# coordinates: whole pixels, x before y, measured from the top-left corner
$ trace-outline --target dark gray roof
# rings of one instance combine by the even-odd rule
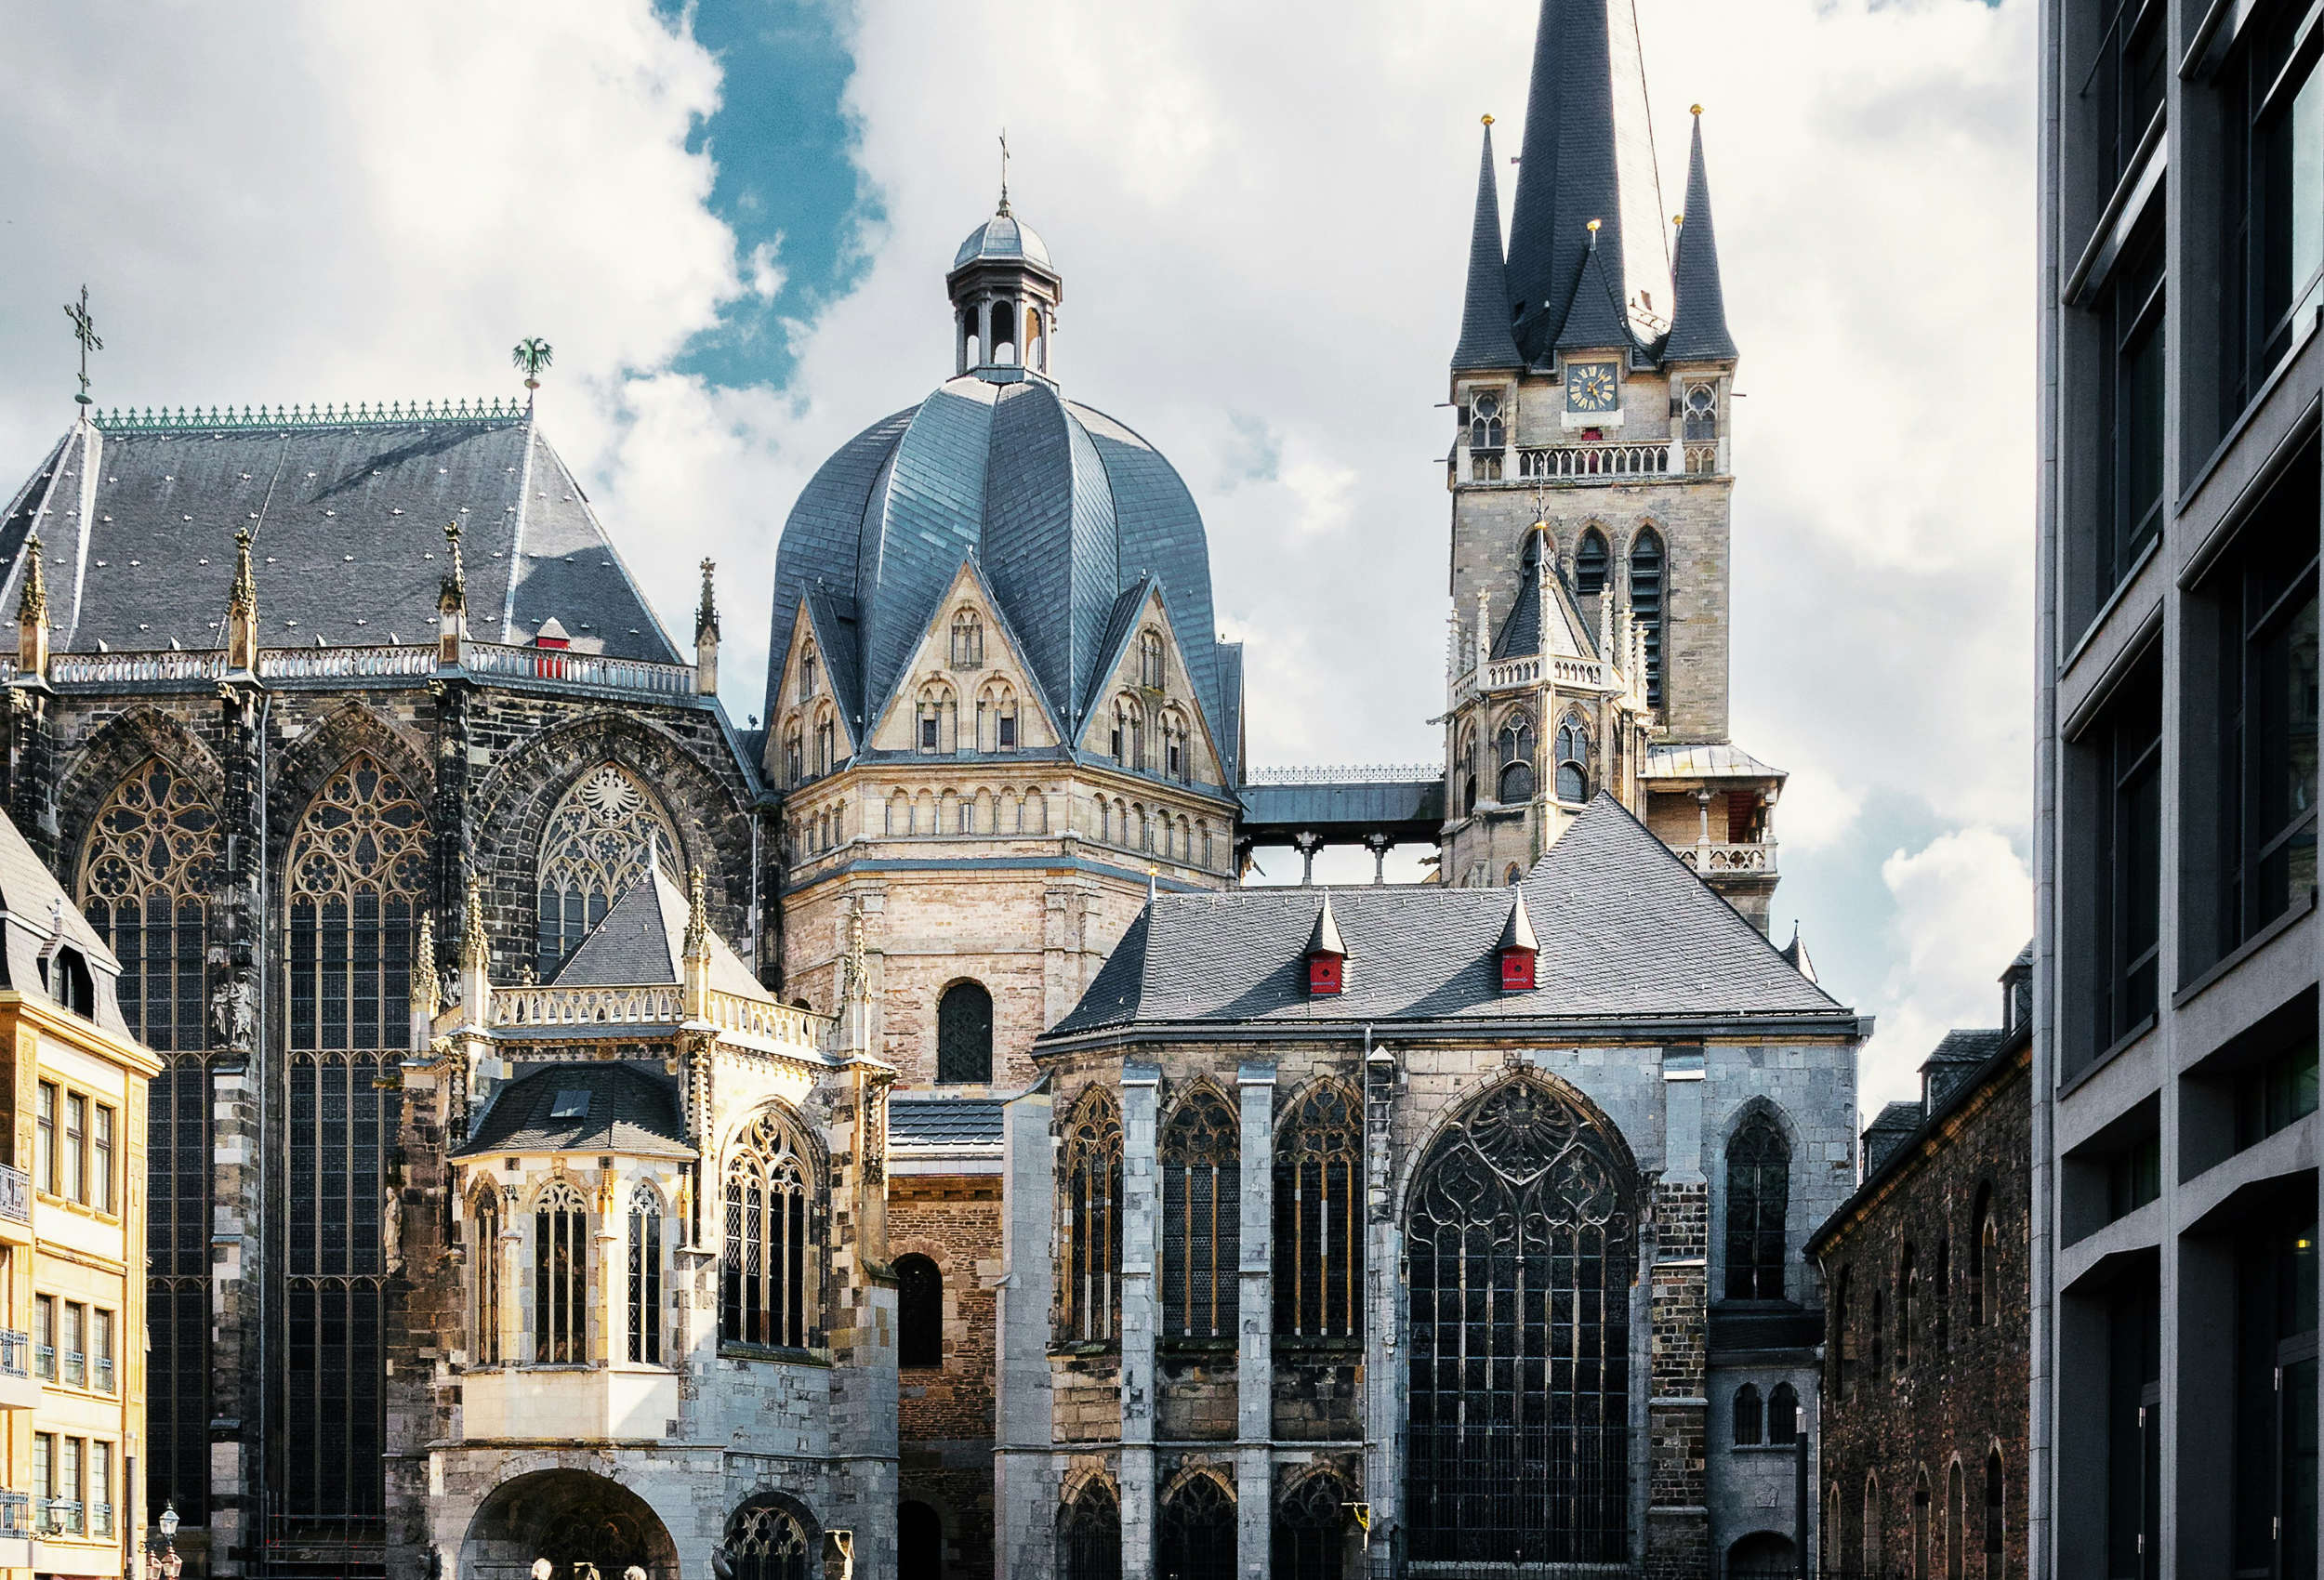
[[[2000,1028],[1958,1029],[1949,1031],[1920,1068],[1924,1081],[1924,1106],[1931,1111],[1941,1105],[1952,1090],[1974,1074],[2007,1040],[2008,1032]]]
[[[1461,326],[1451,365],[1455,372],[1487,369],[1518,369],[1525,365],[1511,330],[1511,297],[1504,260],[1490,125],[1485,127]]]
[[[1093,703],[1104,639],[1122,595],[1150,574],[1161,587],[1192,685],[1233,770],[1235,748],[1224,701],[1206,533],[1191,495],[1173,467],[1136,433],[1106,415],[1063,400],[1050,380],[1010,369],[1008,378],[955,377],[917,406],[863,431],[825,462],[790,511],[778,552],[771,645],[768,718],[780,714],[779,685],[800,601],[821,588],[816,627],[833,658],[828,673],[860,741],[904,678],[903,671],[964,560],[974,561],[1068,738],[1076,738]]]
[[[1882,1167],[1889,1158],[1920,1126],[1924,1115],[1923,1106],[1918,1101],[1902,1100],[1889,1102],[1864,1131],[1862,1138],[1867,1176]]]
[[[891,1147],[951,1148],[1001,1144],[1003,1099],[974,1099],[900,1095],[891,1099],[889,1113],[889,1138]]]
[[[1242,835],[1259,844],[1287,843],[1297,833],[1311,832],[1331,838],[1334,834],[1384,833],[1413,841],[1433,840],[1445,822],[1444,780],[1441,774],[1418,772],[1411,778],[1360,777],[1347,780],[1245,784],[1238,793],[1243,810]]]
[[[1528,574],[1520,576],[1516,599],[1491,646],[1489,657],[1496,662],[1508,658],[1536,654],[1540,652],[1540,599],[1538,576]]]
[[[1157,896],[1127,931],[1080,1002],[1042,1041],[1122,1026],[1281,1020],[1357,1022],[1414,1019],[1562,1019],[1615,1020],[1757,1017],[1817,1018],[1854,1026],[1851,1013],[1796,972],[1763,937],[1618,803],[1602,794],[1522,880],[1528,913],[1539,943],[1535,991],[1503,994],[1495,952],[1512,904],[1506,889],[1367,887],[1330,890],[1333,916],[1347,951],[1345,992],[1334,997],[1309,997],[1303,955],[1324,903],[1323,890],[1283,888]]]
[[[471,635],[482,641],[525,643],[552,617],[568,628],[576,651],[667,663],[683,661],[624,567],[579,486],[527,412],[483,416],[429,416],[412,421],[153,422],[117,418],[75,427],[0,529],[6,573],[0,604],[12,621],[23,571],[25,535],[36,519],[44,547],[55,646],[68,652],[219,647],[239,528],[250,527],[264,646],[359,645],[432,642],[449,520],[462,523]]]
[[[116,988],[120,968],[117,959],[81,910],[76,907],[8,817],[0,814],[0,984],[35,996],[46,991],[41,958],[54,941],[69,943],[80,949],[90,969],[95,1000],[91,1018],[110,1032],[131,1035],[119,1008]]]
[[[1673,270],[1674,304],[1671,325],[1660,352],[1665,361],[1734,360],[1738,354],[1728,330],[1702,146],[1701,119],[1698,112],[1694,120],[1684,220],[1679,231]]]
[[[1620,204],[1613,100],[1609,0],[1542,0],[1507,264],[1512,297],[1525,309],[1515,326],[1519,348],[1536,362],[1553,347],[1571,344],[1566,325],[1591,247],[1591,219],[1601,223],[1594,239],[1604,257],[1601,266],[1622,331],[1619,336],[1592,338],[1591,347],[1630,345],[1624,302]]]
[[[1621,296],[1621,260],[1615,244],[1591,247],[1585,256],[1578,283],[1554,345],[1559,351],[1627,347],[1634,344]]]
[[[676,983],[683,980],[684,938],[690,914],[688,896],[656,862],[615,900],[603,917],[550,978],[559,986],[638,986]],[[716,990],[762,1000],[772,1000],[740,957],[712,928],[710,984]]]
[[[957,249],[953,266],[956,270],[979,259],[1026,260],[1047,268],[1053,267],[1049,254],[1038,235],[1011,214],[1004,201],[998,212],[971,231]]]
[[[1794,932],[1790,942],[1779,951],[1783,958],[1810,981],[1817,981],[1816,971],[1795,920]]]
[[[600,1152],[692,1156],[696,1153],[687,1138],[677,1083],[659,1071],[639,1064],[606,1061],[518,1064],[514,1077],[495,1092],[473,1137],[452,1152],[453,1157],[545,1152]]]

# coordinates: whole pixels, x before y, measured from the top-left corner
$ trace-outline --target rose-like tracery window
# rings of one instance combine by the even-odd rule
[[[1634,1258],[1631,1166],[1621,1145],[1569,1091],[1521,1076],[1488,1090],[1434,1142],[1417,1174],[1406,1239],[1411,1333],[1407,1505],[1413,1559],[1473,1563],[1614,1563],[1627,1561],[1629,1293]]]
[[[667,872],[680,871],[676,836],[657,801],[631,773],[614,763],[604,763],[585,775],[564,795],[550,817],[542,842],[538,879],[538,968],[545,978],[578,945],[582,938],[601,920],[614,901],[646,874],[650,849]]]

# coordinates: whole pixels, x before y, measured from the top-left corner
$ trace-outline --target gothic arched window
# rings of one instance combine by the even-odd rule
[[[1191,780],[1191,754],[1189,748],[1189,731],[1186,719],[1176,708],[1165,710],[1162,719],[1164,744],[1163,769],[1168,778],[1183,783]]]
[[[2006,1487],[2003,1462],[2000,1449],[1996,1447],[1989,1451],[1986,1463],[1984,1506],[1985,1515],[1984,1549],[1987,1555],[1987,1574],[1999,1580],[2004,1544]]]
[[[980,982],[963,980],[945,988],[938,1004],[937,1080],[940,1084],[987,1083],[992,1079],[993,1007],[991,994]]]
[[[662,1364],[662,1281],[663,1242],[661,1197],[651,1184],[640,1181],[632,1192],[628,1221],[628,1284],[627,1299],[628,1359],[632,1363]]]
[[[1327,1470],[1308,1474],[1276,1506],[1272,1528],[1269,1580],[1343,1580],[1348,1505],[1359,1501],[1353,1488],[1340,1476]]]
[[[1556,783],[1558,798],[1570,804],[1586,801],[1589,795],[1589,741],[1580,719],[1569,718],[1559,729],[1556,743]]]
[[[1763,1111],[1748,1117],[1729,1140],[1726,1161],[1725,1297],[1730,1299],[1782,1299],[1785,1292],[1785,1224],[1788,1214],[1790,1159],[1789,1143],[1774,1119]]]
[[[1355,1337],[1361,1335],[1364,1291],[1362,1110],[1360,1099],[1347,1087],[1328,1080],[1311,1086],[1295,1099],[1280,1134],[1274,1159],[1274,1331],[1280,1335],[1311,1337]]]
[[[1167,1497],[1161,1508],[1156,1545],[1156,1574],[1180,1580],[1237,1580],[1236,1562],[1237,1515],[1234,1497],[1215,1476],[1199,1471],[1186,1477]]]
[[[1995,1268],[1998,1252],[1998,1234],[1993,1215],[1990,1184],[1980,1184],[1973,1204],[1969,1277],[1971,1326],[1982,1326],[1997,1318],[1993,1300]]]
[[[811,641],[803,650],[799,671],[798,699],[802,703],[810,699],[815,694],[817,681],[817,661],[815,648]]]
[[[196,781],[151,757],[116,785],[92,820],[83,853],[79,889],[84,914],[121,963],[116,999],[130,1034],[164,1057],[148,1090],[148,1379],[150,1486],[156,1500],[172,1498],[189,1523],[207,1521],[210,1292],[210,1101],[204,1054],[209,1039],[205,1000],[206,902],[223,841],[220,820]],[[239,984],[222,1004],[221,1041],[248,1041],[255,995]]]
[[[1949,1238],[1941,1235],[1936,1243],[1932,1270],[1932,1293],[1934,1344],[1935,1352],[1941,1354],[1949,1350],[1950,1334],[1949,1314],[1950,1296],[1949,1284],[1950,1272]]]
[[[1733,1402],[1733,1442],[1739,1446],[1758,1446],[1763,1441],[1763,1399],[1755,1385],[1747,1383],[1737,1389]]]
[[[1650,529],[1640,533],[1631,550],[1631,598],[1632,619],[1643,632],[1645,650],[1646,686],[1649,704],[1659,709],[1664,704],[1663,664],[1663,626],[1665,604],[1665,553],[1661,538]]]
[[[1521,1075],[1482,1094],[1436,1138],[1416,1172],[1406,1232],[1410,1340],[1406,1522],[1410,1559],[1475,1565],[1622,1563],[1629,1558],[1629,1301],[1635,1259],[1632,1166],[1618,1139],[1567,1089]]]
[[[1861,1542],[1862,1573],[1876,1576],[1882,1572],[1882,1509],[1879,1484],[1876,1473],[1868,1473],[1863,1491],[1861,1509]]]
[[[813,737],[813,756],[814,772],[819,777],[832,771],[837,763],[835,715],[827,704],[817,708]]]
[[[1234,1105],[1213,1086],[1199,1082],[1184,1095],[1163,1130],[1158,1150],[1163,1202],[1162,1336],[1166,1338],[1232,1338],[1237,1328],[1239,1244],[1239,1125]]]
[[[1910,1365],[1913,1357],[1914,1329],[1919,1284],[1914,1245],[1908,1241],[1901,1249],[1896,1313],[1895,1359],[1900,1372]]]
[[[771,1110],[760,1111],[734,1141],[724,1172],[724,1251],[720,1271],[720,1340],[764,1347],[806,1348],[810,1342],[810,1315],[814,1310],[811,1281],[814,1274],[815,1231],[810,1206],[815,1171],[786,1124]]]
[[[543,978],[554,971],[604,917],[613,902],[645,875],[650,849],[666,872],[681,872],[675,833],[655,798],[628,770],[609,761],[584,774],[561,797],[550,814],[542,840],[536,886],[538,897],[537,960]]]
[[[805,761],[803,737],[799,722],[795,718],[786,728],[784,749],[784,782],[786,786],[797,786],[805,779]]]
[[[1583,597],[1596,596],[1605,591],[1611,557],[1604,533],[1594,526],[1584,531],[1577,546],[1575,564],[1577,595]]]
[[[1121,1532],[1118,1502],[1111,1487],[1095,1480],[1084,1487],[1061,1515],[1059,1545],[1064,1560],[1065,1580],[1121,1580]]]
[[[1147,690],[1159,691],[1165,684],[1164,642],[1158,632],[1149,629],[1141,633],[1139,640],[1140,666],[1140,685]]]
[[[504,1361],[501,1321],[500,1202],[498,1189],[487,1183],[476,1192],[470,1211],[469,1257],[474,1295],[473,1364],[496,1365]]]
[[[957,670],[967,670],[981,667],[984,663],[984,635],[980,617],[974,610],[961,609],[953,618],[950,635],[950,668]]]
[[[1469,445],[1472,449],[1497,451],[1504,447],[1505,428],[1500,397],[1498,392],[1475,393],[1470,406]]]
[[[898,1286],[898,1362],[905,1368],[941,1367],[944,1356],[943,1278],[941,1271],[931,1257],[914,1252],[897,1257],[894,1263]]]
[[[1511,714],[1502,723],[1497,738],[1498,778],[1497,799],[1504,805],[1524,803],[1534,795],[1534,728],[1530,717],[1521,711]]]
[[[1018,702],[1012,687],[1004,681],[994,681],[983,688],[978,698],[978,750],[1005,751],[1016,750],[1020,744]]]
[[[1797,1393],[1790,1382],[1784,1382],[1777,1385],[1769,1398],[1767,1415],[1768,1442],[1777,1445],[1788,1445],[1796,1442],[1800,1432],[1800,1412]]]
[[[1965,1562],[1964,1535],[1968,1524],[1966,1481],[1961,1463],[1956,1458],[1947,1468],[1944,1526],[1940,1537],[1944,1548],[1946,1580],[1964,1580]]]
[[[1109,1089],[1092,1086],[1079,1100],[1067,1122],[1061,1173],[1063,1185],[1062,1241],[1067,1251],[1061,1315],[1067,1338],[1084,1341],[1106,1341],[1118,1336],[1121,1240],[1122,1138],[1118,1108]]]
[[[386,1275],[381,1207],[394,1112],[382,1100],[409,1039],[408,995],[414,928],[430,877],[428,819],[416,796],[372,755],[356,755],[328,778],[294,831],[286,862],[288,1052],[284,1128],[285,1197],[284,1296],[290,1363],[285,1370],[282,1507],[288,1519],[379,1519],[384,1508],[382,1322]]]
[[[1472,726],[1463,728],[1456,762],[1456,773],[1460,798],[1460,812],[1464,817],[1474,813],[1478,794],[1478,742],[1475,729]]]
[[[768,1501],[762,1496],[735,1510],[727,1521],[724,1547],[733,1567],[733,1580],[806,1580],[821,1572],[821,1563],[810,1561],[818,1556],[813,1550],[817,1544],[806,1524],[791,1509]]]
[[[948,685],[932,683],[921,686],[917,702],[914,746],[919,752],[931,754],[943,751],[947,739],[957,742],[957,699]]]
[[[561,1177],[545,1187],[535,1201],[534,1232],[535,1293],[533,1361],[537,1364],[583,1364],[588,1361],[588,1237],[586,1205],[576,1190]]]

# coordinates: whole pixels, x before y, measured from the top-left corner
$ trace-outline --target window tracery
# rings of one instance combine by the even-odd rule
[[[1748,1117],[1729,1140],[1726,1162],[1725,1297],[1731,1299],[1782,1299],[1785,1294],[1785,1221],[1788,1215],[1790,1154],[1788,1139],[1771,1116],[1762,1111]]]
[[[1359,1500],[1349,1481],[1334,1472],[1325,1469],[1304,1476],[1276,1506],[1272,1531],[1270,1580],[1343,1580],[1348,1506]]]
[[[473,1199],[469,1218],[469,1249],[470,1279],[474,1294],[474,1364],[497,1365],[504,1362],[501,1324],[500,1200],[497,1189],[488,1184],[479,1189]]]
[[[1557,793],[1561,800],[1571,803],[1587,801],[1589,794],[1589,744],[1586,729],[1579,718],[1569,717],[1559,729],[1556,744],[1557,766],[1556,772]]]
[[[601,920],[614,901],[646,875],[649,848],[667,872],[682,871],[674,830],[653,795],[627,769],[608,761],[583,776],[555,806],[543,836],[538,875],[538,968],[544,978],[557,968]]]
[[[536,1364],[584,1364],[588,1360],[588,1242],[586,1204],[569,1180],[554,1178],[535,1198],[534,1233],[535,1287],[533,1362]]]
[[[1281,1132],[1274,1163],[1274,1242],[1278,1271],[1274,1283],[1274,1332],[1285,1336],[1340,1338],[1361,1336],[1364,1267],[1362,1217],[1364,1192],[1362,1105],[1353,1091],[1336,1081],[1314,1084],[1294,1100]]]
[[[1518,804],[1530,800],[1534,792],[1534,727],[1530,716],[1520,709],[1503,718],[1497,739],[1498,772],[1497,799],[1504,805]]]
[[[1102,1481],[1093,1481],[1082,1488],[1060,1517],[1060,1543],[1065,1560],[1066,1580],[1121,1580],[1121,1531],[1118,1501],[1112,1488]]]
[[[630,1197],[627,1248],[628,1271],[627,1310],[628,1358],[633,1363],[662,1364],[662,1296],[663,1219],[661,1197],[651,1184],[640,1181],[634,1189]]]
[[[1123,1144],[1118,1106],[1107,1087],[1091,1086],[1068,1116],[1062,1164],[1063,1199],[1060,1205],[1066,1265],[1061,1301],[1062,1325],[1068,1339],[1101,1341],[1118,1337]]]
[[[770,1109],[754,1117],[734,1142],[724,1175],[725,1249],[721,1265],[720,1336],[724,1341],[768,1347],[804,1348],[809,1345],[816,1234],[809,1205],[816,1170],[802,1152],[788,1126]]]
[[[1212,1474],[1198,1472],[1186,1477],[1172,1490],[1161,1508],[1156,1545],[1157,1573],[1182,1580],[1236,1580],[1237,1520],[1235,1500],[1223,1484]]]
[[[1159,1150],[1164,1219],[1162,1333],[1165,1338],[1230,1338],[1237,1325],[1239,1244],[1239,1124],[1235,1108],[1216,1087],[1204,1081],[1189,1089],[1163,1129]]]
[[[1406,1231],[1412,1372],[1406,1504],[1412,1559],[1500,1563],[1621,1562],[1627,1560],[1629,1298],[1634,1253],[1633,1172],[1619,1144],[1569,1091],[1520,1076],[1486,1091],[1433,1141],[1418,1172]],[[1493,1477],[1476,1476],[1476,1464],[1496,1466]]]
[[[736,1510],[728,1520],[724,1547],[733,1566],[734,1580],[808,1580],[821,1566],[811,1567],[811,1534],[799,1517],[786,1508],[756,1500]]]

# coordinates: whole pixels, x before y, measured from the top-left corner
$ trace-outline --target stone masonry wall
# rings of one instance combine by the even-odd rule
[[[890,1247],[894,1256],[918,1253],[933,1259],[944,1276],[944,1358],[940,1368],[903,1368],[900,1381],[901,1496],[935,1508],[945,1530],[948,1574],[977,1580],[992,1573],[994,1524],[994,1446],[997,1282],[1001,1273],[999,1179],[938,1179],[890,1176]]]

